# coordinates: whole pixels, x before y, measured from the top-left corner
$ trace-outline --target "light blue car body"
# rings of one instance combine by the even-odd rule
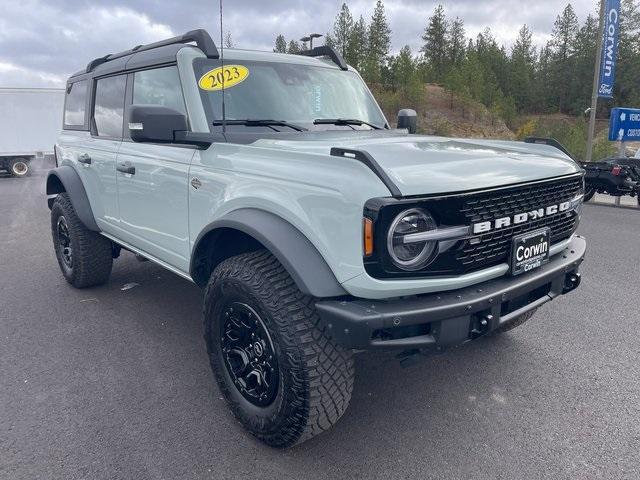
[[[215,143],[206,149],[185,146],[151,144],[98,138],[85,131],[63,130],[57,145],[58,164],[72,167],[80,176],[96,223],[103,235],[188,279],[192,279],[192,259],[197,242],[208,227],[236,212],[248,209],[267,212],[278,217],[301,233],[315,248],[346,293],[360,298],[379,299],[461,288],[504,275],[508,269],[507,263],[461,276],[405,279],[376,279],[366,273],[363,261],[363,207],[371,198],[390,197],[390,191],[376,174],[364,164],[354,160],[330,155],[331,147],[365,150],[372,155],[405,197],[444,194],[509,185],[569,175],[580,171],[580,167],[562,152],[551,146],[492,140],[455,139],[407,134],[404,130],[374,131],[331,131],[306,134],[298,139],[262,139],[250,144]],[[176,55],[191,131],[210,132],[193,67],[193,60],[204,55],[197,49],[186,45]],[[266,59],[294,64],[322,65],[327,68],[339,68],[327,60],[299,56],[226,49],[225,60],[231,62]],[[136,175],[116,171],[115,164],[126,163],[136,166]],[[552,246],[551,255],[557,254],[571,239]],[[77,162],[81,154],[91,155],[92,163],[88,165]],[[191,186],[194,179],[199,181],[198,189]]]

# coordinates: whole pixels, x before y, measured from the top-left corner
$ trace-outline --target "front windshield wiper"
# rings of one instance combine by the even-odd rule
[[[264,119],[229,119],[224,122],[227,125],[261,126],[271,127],[276,126],[281,126],[290,128],[297,131],[306,131],[309,129],[284,121],[280,120]],[[216,120],[211,123],[215,126],[221,125],[223,124],[222,120]]]
[[[314,120],[313,123],[315,125],[324,124],[343,125],[347,126],[352,125],[366,125],[372,128],[377,130],[383,128],[379,126],[362,120],[342,118],[328,119],[319,118]]]

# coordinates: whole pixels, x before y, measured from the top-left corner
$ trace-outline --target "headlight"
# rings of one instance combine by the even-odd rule
[[[420,241],[413,240],[409,242],[405,242],[405,236],[409,235],[422,233],[437,229],[436,222],[428,211],[422,209],[414,208],[401,212],[394,220],[389,229],[387,239],[387,249],[392,260],[397,266],[405,270],[417,270],[425,266],[432,256],[437,247],[437,242],[432,240]]]

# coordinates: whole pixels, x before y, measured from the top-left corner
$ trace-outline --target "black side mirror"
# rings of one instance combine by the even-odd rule
[[[417,130],[417,114],[415,110],[411,109],[402,109],[398,112],[397,119],[397,129],[407,129],[409,134],[415,134]]]
[[[182,113],[167,107],[156,105],[133,105],[129,111],[128,126],[131,138],[135,142],[166,143],[177,143],[175,136],[176,132],[183,132],[188,130],[187,117]]]

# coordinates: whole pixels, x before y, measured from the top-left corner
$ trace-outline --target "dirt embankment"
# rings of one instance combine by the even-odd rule
[[[441,86],[432,84],[424,84],[424,97],[415,105],[410,105],[418,112],[418,131],[425,134],[452,137],[491,138],[514,139],[515,135],[505,124],[502,119],[490,113],[484,105],[474,101],[470,101],[463,103],[454,98]],[[395,123],[397,111],[385,111],[385,115],[391,122]]]

